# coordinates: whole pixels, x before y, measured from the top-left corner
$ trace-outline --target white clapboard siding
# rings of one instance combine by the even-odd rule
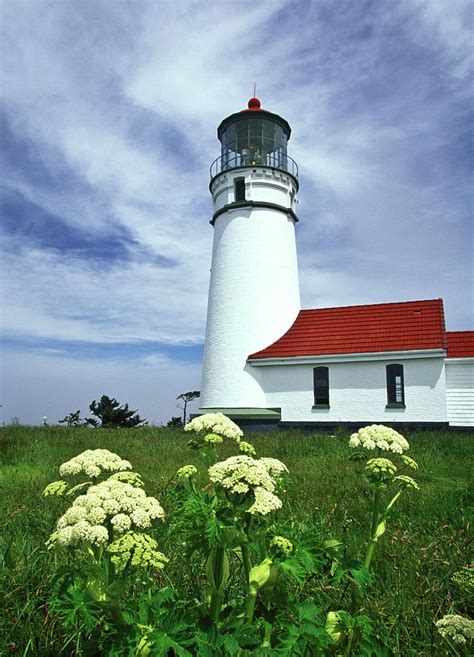
[[[474,358],[462,358],[458,359],[446,359],[446,384],[447,406],[447,415],[449,424],[453,426],[474,426]]]

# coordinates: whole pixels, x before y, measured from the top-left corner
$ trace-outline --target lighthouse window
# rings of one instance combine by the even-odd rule
[[[317,367],[313,369],[313,377],[314,399],[314,406],[319,407],[329,407],[329,372],[328,367],[323,366],[321,367]]]
[[[404,392],[404,378],[403,365],[399,364],[391,364],[386,366],[387,401],[387,405],[390,407],[404,407],[405,403]]]
[[[240,201],[245,201],[245,178],[241,177],[234,179],[234,198],[235,202]]]

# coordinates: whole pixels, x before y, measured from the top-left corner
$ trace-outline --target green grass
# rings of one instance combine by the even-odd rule
[[[147,494],[157,496],[169,514],[174,511],[166,506],[174,472],[183,465],[197,461],[197,454],[187,447],[188,435],[182,431],[163,428],[104,430],[11,426],[2,429],[0,437],[1,472],[0,481],[2,588],[3,614],[0,626],[0,655],[12,653],[7,646],[10,641],[18,645],[14,654],[41,656],[58,655],[67,638],[57,619],[48,611],[48,596],[57,556],[45,550],[44,543],[53,529],[61,509],[59,501],[42,498],[42,489],[57,477],[59,464],[88,448],[107,448],[129,460],[145,480]],[[472,498],[472,458],[474,450],[474,433],[432,432],[424,431],[408,436],[411,446],[409,454],[418,461],[420,492],[404,495],[394,513],[373,561],[374,578],[369,597],[368,613],[395,655],[451,655],[435,631],[433,621],[464,606],[450,580],[452,573],[469,563]],[[362,557],[367,541],[370,499],[353,463],[349,462],[348,434],[341,430],[336,437],[288,431],[245,436],[256,447],[260,456],[271,456],[284,461],[292,473],[281,517],[282,532],[293,524],[318,529],[324,536],[339,538]],[[164,537],[163,551],[171,556],[177,549]],[[61,654],[76,654],[70,645]],[[231,455],[231,448],[224,446],[223,456]],[[199,582],[200,573],[192,575]]]

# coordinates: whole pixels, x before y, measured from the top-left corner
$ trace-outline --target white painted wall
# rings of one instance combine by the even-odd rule
[[[450,425],[455,426],[474,426],[474,358],[462,358],[458,359],[446,359],[446,383],[447,405],[447,414]]]
[[[267,346],[283,335],[293,323],[300,309],[300,299],[294,221],[284,213],[271,208],[230,208],[215,220],[206,334],[201,390],[200,407],[266,407],[266,397],[261,385],[261,372],[246,363],[248,355]],[[290,208],[291,192],[295,192],[295,184],[290,176],[269,169],[253,168],[223,173],[214,180],[212,189],[214,211],[233,201],[233,178],[245,176],[247,183],[246,198],[250,200],[262,200]]]
[[[282,421],[331,422],[442,422],[447,422],[446,401],[445,368],[443,357],[365,362],[346,362],[291,365],[259,366],[253,369],[263,370],[262,383],[266,392],[266,406],[271,407],[282,407]],[[386,387],[386,365],[392,363],[400,363],[404,365],[405,400],[406,409],[386,409],[387,398]],[[326,364],[329,368],[330,409],[313,409],[313,367]]]
[[[296,184],[292,177],[283,172],[266,167],[253,167],[242,169],[230,170],[219,175],[212,182],[211,191],[213,199],[213,212],[217,211],[227,204],[234,202],[234,179],[244,177],[246,184],[246,199],[257,201],[264,201],[295,209],[296,203]]]

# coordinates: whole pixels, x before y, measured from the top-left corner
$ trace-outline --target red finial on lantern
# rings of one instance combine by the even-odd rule
[[[255,97],[252,97],[248,102],[248,109],[252,110],[256,110],[260,109],[261,104],[259,99]]]

